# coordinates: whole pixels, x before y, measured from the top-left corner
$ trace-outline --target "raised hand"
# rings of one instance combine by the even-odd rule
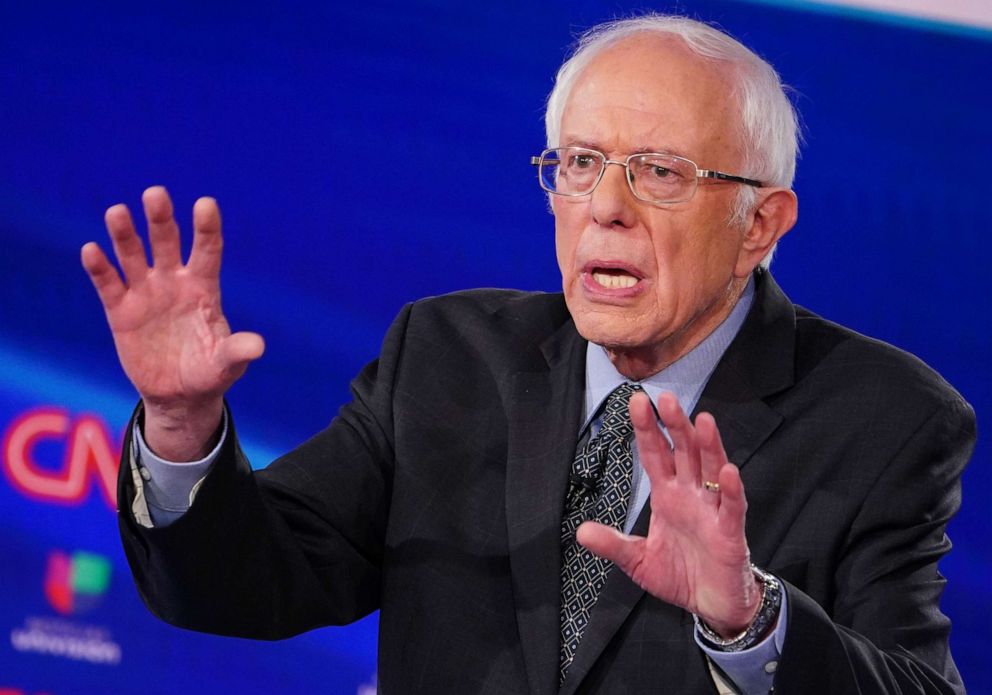
[[[660,395],[657,408],[675,447],[671,447],[659,430],[648,396],[640,392],[631,398],[630,411],[641,462],[651,482],[651,518],[647,537],[629,536],[596,522],[587,522],[578,528],[577,540],[594,553],[610,559],[644,589],[661,600],[680,606],[702,618],[719,633],[729,638],[743,631],[756,613],[761,600],[761,588],[750,570],[749,553],[744,531],[746,501],[738,469],[728,461],[713,417],[702,412],[692,424],[671,393]]]
[[[106,224],[117,259],[124,274],[123,280],[98,245],[92,241],[82,247],[81,260],[103,304],[122,367],[145,403],[145,442],[162,457],[177,461],[193,460],[205,454],[221,419],[223,394],[244,372],[249,362],[260,357],[265,347],[260,335],[253,333],[232,333],[221,309],[219,282],[222,250],[221,221],[216,200],[201,197],[193,207],[194,240],[188,263],[182,264],[179,234],[168,192],[162,187],[151,187],[142,196],[153,262],[150,266],[126,205],[116,205],[106,210]]]

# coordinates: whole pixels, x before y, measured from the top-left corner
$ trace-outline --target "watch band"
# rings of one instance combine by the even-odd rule
[[[763,584],[762,602],[755,616],[745,630],[735,637],[728,639],[723,638],[700,618],[696,615],[696,623],[703,641],[713,649],[729,652],[737,652],[746,650],[758,644],[778,618],[782,602],[782,584],[776,577],[751,564],[751,571]]]

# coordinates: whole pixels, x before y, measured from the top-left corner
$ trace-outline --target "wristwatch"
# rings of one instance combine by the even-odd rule
[[[750,568],[755,577],[760,580],[763,586],[763,591],[761,604],[755,616],[745,630],[738,635],[729,639],[723,638],[700,618],[696,615],[696,624],[703,641],[712,648],[720,651],[733,652],[743,651],[759,644],[778,617],[782,601],[782,584],[776,577],[758,568],[752,564]]]

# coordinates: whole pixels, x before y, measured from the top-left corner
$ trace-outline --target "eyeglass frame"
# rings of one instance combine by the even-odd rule
[[[649,204],[664,205],[686,202],[692,199],[698,187],[698,179],[709,179],[743,184],[759,188],[767,187],[763,182],[745,177],[714,170],[700,169],[697,164],[690,159],[669,153],[649,152],[629,154],[623,161],[609,159],[605,153],[589,148],[577,146],[546,148],[539,156],[531,156],[530,164],[538,167],[538,181],[542,189],[551,194],[566,197],[579,197],[593,194],[605,175],[607,165],[613,164],[624,167],[626,174],[625,179],[634,197]],[[693,187],[687,197],[681,199],[661,201],[643,197],[635,188],[629,164],[633,158],[653,156],[664,157],[679,160],[688,164],[696,171]],[[588,191],[583,193],[566,193],[549,189],[541,176],[541,167],[548,163],[544,160],[548,154],[562,150],[575,150],[594,154],[602,158],[602,164],[599,175]],[[561,162],[560,158],[556,161]]]

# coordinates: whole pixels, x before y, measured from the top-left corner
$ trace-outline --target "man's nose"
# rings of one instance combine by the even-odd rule
[[[591,213],[596,224],[605,228],[621,228],[626,229],[632,227],[635,221],[635,201],[627,180],[627,170],[624,165],[616,162],[607,162],[602,179],[596,188],[591,194]]]

